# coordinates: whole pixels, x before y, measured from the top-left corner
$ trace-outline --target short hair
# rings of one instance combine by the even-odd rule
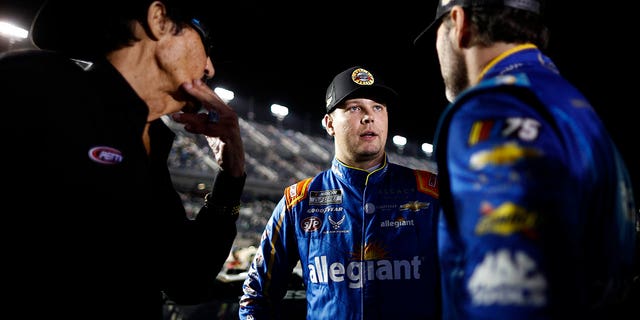
[[[496,42],[519,43],[532,43],[541,49],[547,49],[549,38],[549,32],[542,15],[525,10],[508,7],[464,7],[465,12],[469,17],[472,29],[475,35],[472,45],[478,45],[489,46]],[[448,21],[450,16],[445,14],[444,22]]]
[[[123,5],[115,9],[106,17],[103,25],[99,27],[99,37],[103,40],[99,42],[98,53],[103,54],[128,46],[139,40],[133,33],[133,22],[138,21],[148,32],[147,17],[147,12],[149,7],[154,0],[134,0],[132,1],[125,1],[127,5]],[[176,24],[175,34],[179,33],[186,26],[190,25],[192,20],[203,12],[195,9],[199,7],[194,1],[176,0],[157,0],[165,4],[167,17]],[[114,2],[120,2],[123,0],[117,0]]]

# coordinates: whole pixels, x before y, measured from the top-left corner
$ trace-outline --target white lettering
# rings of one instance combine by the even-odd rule
[[[410,260],[382,260],[352,261],[345,266],[342,262],[334,262],[329,265],[326,256],[320,257],[314,257],[312,264],[308,264],[309,278],[312,283],[328,283],[329,280],[336,282],[340,282],[345,281],[345,275],[349,283],[349,288],[361,288],[365,280],[402,280],[421,279],[420,268],[421,262],[419,257],[415,256]]]
[[[382,228],[388,227],[392,227],[397,228],[409,226],[414,226],[414,220],[386,220],[379,223]]]
[[[340,282],[344,281],[344,277],[345,269],[343,264],[337,262],[332,264],[331,265],[329,269],[330,273],[329,274],[331,280],[336,282]],[[311,265],[310,268],[311,270]]]

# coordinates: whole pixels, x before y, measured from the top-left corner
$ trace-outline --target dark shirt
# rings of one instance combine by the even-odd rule
[[[0,57],[0,90],[6,117],[2,129],[8,142],[2,162],[10,191],[3,196],[5,206],[17,208],[6,215],[4,226],[19,236],[3,241],[14,297],[26,303],[41,302],[70,318],[160,318],[161,309],[157,302],[163,291],[174,302],[185,304],[201,302],[213,297],[215,278],[227,257],[236,234],[236,217],[228,214],[239,202],[246,177],[234,178],[221,171],[216,178],[211,205],[202,209],[195,220],[187,219],[182,201],[173,186],[167,163],[175,134],[159,119],[150,123],[151,152],[147,155],[141,138],[148,114],[146,105],[113,66],[105,60],[98,60],[86,71],[72,60],[51,52],[41,51],[8,52]]]

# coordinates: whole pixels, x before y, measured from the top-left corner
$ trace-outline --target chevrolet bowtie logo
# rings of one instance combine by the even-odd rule
[[[400,210],[410,210],[416,212],[420,210],[425,209],[429,207],[429,203],[427,203],[416,201],[412,201],[414,202],[409,202],[400,206]]]

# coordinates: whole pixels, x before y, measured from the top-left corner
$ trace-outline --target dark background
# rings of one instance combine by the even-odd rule
[[[433,43],[422,51],[413,47],[412,40],[434,17],[436,1],[417,1],[403,0],[370,2],[366,1],[337,0],[284,2],[251,0],[237,0],[226,2],[212,2],[211,10],[203,14],[213,30],[215,49],[213,58],[216,69],[215,84],[235,91],[236,99],[230,103],[243,116],[252,111],[258,120],[275,121],[268,111],[272,102],[290,107],[290,114],[282,124],[287,128],[322,134],[321,119],[324,114],[324,94],[334,74],[353,65],[364,66],[399,92],[402,98],[400,107],[390,110],[390,136],[397,134],[406,136],[410,143],[432,142],[438,117],[447,105]],[[547,4],[546,18],[551,32],[550,47],[546,51],[554,60],[562,73],[587,95],[609,129],[625,158],[634,178],[638,182],[637,132],[637,95],[633,93],[638,90],[638,62],[635,54],[637,21],[631,10],[619,4],[615,7],[598,2],[554,0]],[[27,28],[41,0],[0,0],[0,20],[8,17]],[[54,79],[54,74],[51,79],[33,79],[43,85]],[[87,2],[98,8],[100,3]]]

